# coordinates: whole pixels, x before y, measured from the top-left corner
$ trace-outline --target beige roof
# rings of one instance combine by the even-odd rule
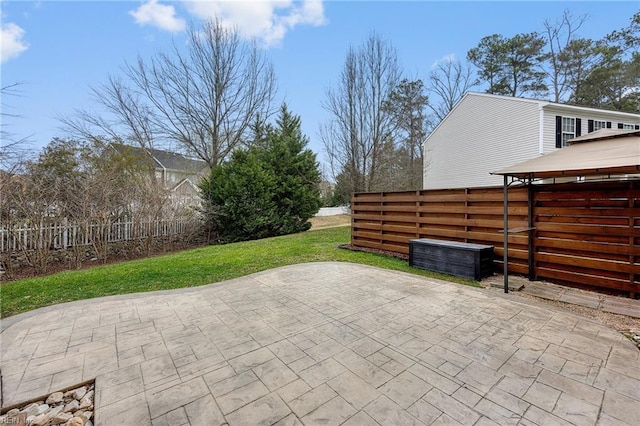
[[[582,176],[612,174],[631,174],[640,172],[640,131],[630,131],[625,134],[616,133],[615,135],[608,135],[606,139],[602,139],[603,135],[596,135],[597,131],[592,133],[589,141],[574,139],[573,142],[585,142],[583,143],[575,143],[565,148],[553,152],[497,171],[491,174],[533,178],[572,176]]]
[[[593,141],[597,140],[614,138],[619,137],[624,137],[632,135],[640,136],[640,130],[632,130],[610,129],[601,129],[594,132],[588,133],[570,140],[567,142],[570,144],[581,142]]]

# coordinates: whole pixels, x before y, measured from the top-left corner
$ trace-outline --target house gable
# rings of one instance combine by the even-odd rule
[[[539,150],[539,115],[542,102],[537,101],[468,92],[428,137],[424,145],[424,156],[425,160],[423,172],[425,189],[458,188],[478,186],[491,186],[501,184],[501,177],[491,176],[490,172],[496,170],[495,164],[505,167],[514,163],[509,158],[517,158],[523,161],[536,155]]]
[[[573,126],[572,133],[565,131],[564,140],[586,134],[602,126],[614,129],[623,128],[631,130],[640,127],[640,115],[561,104],[544,101],[487,94],[468,92],[429,136],[424,143],[424,189],[460,188],[502,185],[502,177],[489,175],[494,171],[555,151],[563,144],[563,117],[569,131],[569,125]]]

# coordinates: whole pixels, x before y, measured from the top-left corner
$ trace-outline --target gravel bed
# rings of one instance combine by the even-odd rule
[[[5,424],[40,426],[93,426],[94,395],[95,383],[79,386],[66,391],[58,391],[52,393],[42,400],[24,403],[12,408],[0,417],[0,425]]]

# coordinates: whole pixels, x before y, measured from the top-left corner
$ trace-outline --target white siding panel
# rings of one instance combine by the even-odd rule
[[[596,110],[590,111],[583,108],[577,108],[575,109],[570,106],[564,105],[555,105],[551,104],[544,107],[544,152],[549,153],[556,150],[555,143],[555,117],[559,115],[564,117],[581,118],[581,134],[584,135],[588,133],[588,120],[593,120],[608,121],[612,122],[612,129],[618,129],[618,123],[625,123],[629,124],[640,125],[640,116],[626,113],[619,113],[614,111]]]
[[[539,156],[539,114],[540,102],[515,98],[497,97],[468,93],[454,110],[435,130],[425,143],[424,189],[457,188],[501,185],[503,180],[502,176],[492,176],[490,172]]]

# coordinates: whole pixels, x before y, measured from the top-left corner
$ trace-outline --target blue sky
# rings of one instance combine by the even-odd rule
[[[324,155],[318,132],[319,125],[329,119],[322,106],[327,88],[334,87],[350,45],[359,46],[373,30],[389,40],[398,51],[400,62],[409,77],[426,79],[433,64],[440,59],[452,55],[464,61],[468,50],[476,45],[483,36],[498,33],[508,36],[523,32],[542,31],[544,19],[555,20],[566,8],[576,15],[588,14],[589,18],[579,32],[582,37],[600,38],[611,31],[627,26],[631,16],[640,9],[639,0],[613,1],[464,2],[408,1],[334,1],[308,0],[300,3],[289,0],[265,1],[213,1],[203,2],[146,0],[142,1],[2,1],[2,86],[22,81],[20,97],[3,97],[3,111],[21,116],[4,120],[5,129],[20,137],[30,137],[34,151],[47,144],[54,136],[65,137],[55,116],[72,114],[78,108],[91,109],[96,106],[89,96],[89,87],[105,82],[109,74],[117,74],[124,61],[135,61],[138,55],[147,57],[169,46],[172,40],[181,41],[184,36],[183,28],[191,22],[196,24],[208,16],[216,15],[233,24],[246,35],[256,37],[265,45],[278,77],[279,87],[278,99],[286,101],[293,112],[301,116],[304,130],[311,140],[310,146],[322,161]]]

